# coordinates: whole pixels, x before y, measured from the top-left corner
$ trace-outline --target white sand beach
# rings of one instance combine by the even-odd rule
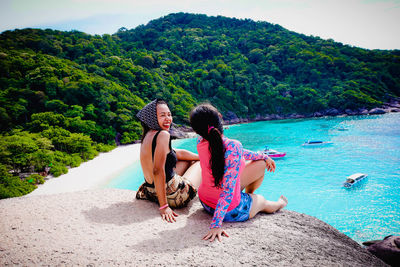
[[[139,159],[140,144],[130,144],[132,145],[119,146],[111,151],[106,153],[102,153],[92,160],[83,163],[78,167],[69,169],[68,173],[48,180],[44,184],[37,186],[39,187],[28,195],[44,195],[78,191],[103,188],[106,184],[120,172],[132,164]]]

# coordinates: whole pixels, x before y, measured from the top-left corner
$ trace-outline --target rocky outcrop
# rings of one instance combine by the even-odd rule
[[[370,115],[385,114],[386,112],[384,109],[380,108],[376,108],[372,109],[368,112]]]
[[[17,265],[28,266],[206,266],[381,266],[385,264],[354,241],[327,224],[311,216],[286,210],[271,215],[261,214],[246,222],[240,223],[224,223],[224,228],[230,236],[221,242],[211,242],[202,240],[208,229],[211,218],[204,210],[196,197],[186,208],[176,211],[179,215],[176,223],[171,224],[162,221],[156,204],[141,200],[135,200],[135,191],[115,189],[98,190],[25,197],[0,200],[0,266]]]
[[[382,240],[377,240],[364,242],[363,244],[367,246],[367,250],[376,256],[392,266],[400,266],[400,236],[395,236],[391,235],[386,237]]]

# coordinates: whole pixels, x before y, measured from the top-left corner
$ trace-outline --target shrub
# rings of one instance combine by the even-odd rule
[[[36,187],[35,185],[31,184],[24,180],[21,180],[18,176],[14,176],[9,173],[4,165],[0,165],[0,199],[15,197],[21,196],[29,193],[33,191]]]
[[[63,174],[65,174],[69,171],[68,170],[65,166],[57,164],[55,164],[51,167],[50,172],[54,177],[57,177]]]
[[[115,147],[115,145],[111,145],[99,143],[97,144],[96,145],[96,150],[100,152],[108,152],[114,149]]]
[[[31,174],[30,176],[26,178],[26,181],[31,184],[43,184],[45,182],[44,177],[38,174]]]

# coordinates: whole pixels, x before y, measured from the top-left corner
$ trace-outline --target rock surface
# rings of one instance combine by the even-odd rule
[[[186,265],[203,266],[235,266],[239,265],[268,266],[386,266],[383,262],[371,254],[357,243],[327,224],[311,216],[285,210],[272,215],[261,214],[244,223],[223,223],[230,238],[224,238],[222,242],[208,242],[201,239],[208,229],[212,217],[204,212],[197,198],[185,209],[177,210],[179,216],[176,223],[170,224],[163,222],[154,203],[135,199],[135,192],[129,190],[111,189],[103,189],[41,196],[27,196],[19,198],[0,200],[0,266],[20,265],[25,266],[114,266],[118,265],[135,266],[157,265],[166,266]]]

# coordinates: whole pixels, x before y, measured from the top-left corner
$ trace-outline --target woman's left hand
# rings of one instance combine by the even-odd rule
[[[212,228],[214,229],[210,229],[206,236],[203,237],[203,240],[207,240],[210,239],[210,243],[211,242],[216,238],[216,236],[221,243],[222,235],[226,235],[224,236],[229,237],[229,235],[221,228]]]
[[[270,172],[274,172],[276,167],[274,160],[273,161],[270,157],[266,159],[265,158],[266,166],[267,170]]]

